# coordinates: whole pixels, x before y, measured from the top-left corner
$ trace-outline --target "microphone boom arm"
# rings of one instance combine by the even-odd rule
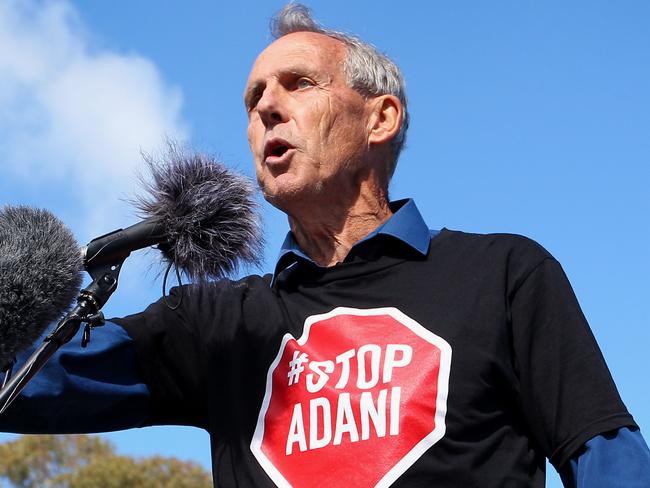
[[[87,270],[93,279],[92,283],[79,293],[76,306],[60,321],[54,331],[49,334],[13,377],[8,382],[9,369],[0,393],[0,415],[4,412],[32,378],[38,373],[57,350],[72,339],[78,331],[82,323],[88,324],[82,342],[83,348],[87,344],[90,327],[103,322],[102,308],[116,289],[118,284],[119,271],[127,256],[118,256],[112,263],[106,260]]]

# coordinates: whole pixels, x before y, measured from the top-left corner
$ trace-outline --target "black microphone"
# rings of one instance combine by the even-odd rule
[[[82,258],[78,244],[70,230],[55,216],[47,210],[36,209],[25,206],[5,206],[0,212],[0,368],[7,366],[16,354],[32,345],[41,335],[50,323],[60,318],[77,297],[82,280]]]
[[[125,229],[120,229],[95,239],[88,244],[84,254],[84,262],[86,269],[123,260],[134,250],[157,245],[162,253],[163,259],[195,281],[206,281],[211,278],[221,278],[234,272],[242,262],[256,265],[260,264],[263,246],[260,221],[257,211],[258,205],[254,197],[256,188],[250,179],[228,169],[212,157],[202,154],[190,154],[171,144],[161,161],[156,161],[150,156],[144,156],[150,173],[149,179],[142,178],[146,195],[137,199],[135,203],[145,220]]]
[[[163,245],[167,240],[162,223],[153,218],[142,221],[125,229],[119,229],[94,239],[82,250],[85,269],[90,270],[97,266],[109,265],[121,262],[129,256],[132,251],[159,244]]]

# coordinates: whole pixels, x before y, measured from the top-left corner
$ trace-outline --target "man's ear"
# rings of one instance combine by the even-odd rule
[[[396,96],[392,95],[381,95],[371,99],[371,113],[369,118],[368,131],[368,144],[381,144],[392,140],[398,133],[402,124],[403,110],[402,104]]]

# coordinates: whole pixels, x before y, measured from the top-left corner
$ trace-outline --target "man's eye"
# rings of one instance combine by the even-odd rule
[[[313,86],[314,86],[314,84],[310,79],[306,78],[299,78],[296,83],[296,87],[299,89],[307,88]]]
[[[260,94],[253,94],[246,102],[246,107],[248,111],[252,111],[256,108],[261,96]]]

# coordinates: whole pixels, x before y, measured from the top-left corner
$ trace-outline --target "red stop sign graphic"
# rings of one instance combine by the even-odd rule
[[[303,335],[297,340],[288,333],[284,337],[277,356],[269,369],[265,394],[251,446],[252,452],[273,481],[280,487],[307,487],[326,486],[385,487],[390,485],[445,433],[445,419],[451,356],[451,348],[447,342],[395,308],[364,309],[338,308],[329,313],[310,317],[306,320]]]

